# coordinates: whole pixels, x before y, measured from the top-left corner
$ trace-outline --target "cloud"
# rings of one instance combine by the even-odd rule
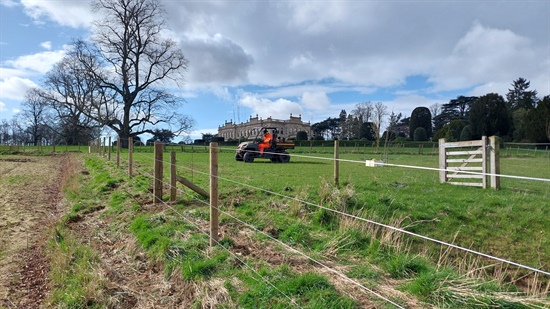
[[[39,45],[45,49],[50,50],[51,50],[52,45],[51,41],[47,41],[43,42]]]
[[[249,93],[242,93],[238,101],[240,105],[247,107],[251,109],[253,115],[257,115],[262,118],[266,118],[271,117],[277,119],[288,119],[290,114],[297,115],[302,113],[302,107],[297,103],[289,100],[283,99],[271,100],[259,97],[253,94]]]
[[[95,17],[91,9],[89,2],[76,0],[54,1],[32,0],[21,0],[25,13],[33,19],[36,23],[41,24],[45,23],[48,20],[54,21],[60,25],[76,28],[88,28],[91,24]]]
[[[253,62],[253,58],[244,51],[243,48],[234,43],[232,40],[218,33],[212,36],[204,36],[198,37],[190,36],[186,36],[181,41],[182,47],[189,61],[189,80],[194,83],[203,83],[207,84],[214,83],[230,84],[247,82],[248,78],[248,72]]]
[[[52,68],[54,64],[60,61],[66,54],[66,50],[59,50],[55,51],[50,51],[42,52],[30,55],[21,56],[13,60],[9,60],[5,62],[8,65],[15,69],[20,70],[29,71],[41,74],[45,74],[47,72]]]
[[[304,92],[301,99],[301,103],[308,109],[314,111],[322,111],[327,109],[330,104],[330,100],[326,93],[322,92]]]
[[[292,29],[301,29],[302,34],[315,35],[327,32],[334,26],[341,22],[342,19],[349,15],[349,6],[336,2],[327,2],[320,5],[314,2],[297,1],[299,2],[291,2],[283,3],[283,5],[288,11],[288,27]]]
[[[14,7],[18,5],[19,4],[15,1],[11,0],[0,0],[0,4],[1,6],[10,7]]]
[[[246,112],[286,119],[290,113],[307,115],[309,119],[336,117],[341,109],[352,110],[355,103],[363,101],[382,102],[398,113],[420,105],[429,106],[432,102],[445,103],[449,94],[482,95],[488,92],[505,93],[513,80],[523,77],[531,81],[531,87],[543,95],[550,94],[550,69],[548,15],[548,1],[500,1],[498,6],[462,1],[330,1],[326,2],[296,1],[163,1],[167,15],[165,35],[173,38],[190,61],[185,88],[178,93],[188,98],[195,97],[221,98],[224,104],[237,101]],[[87,2],[76,0],[57,1],[21,0],[21,4],[36,23],[52,24],[87,30],[95,16]],[[39,54],[26,56],[2,64],[2,84],[10,84],[29,78],[34,78],[48,70],[61,57],[46,44]],[[32,44],[36,48],[39,42],[51,41],[55,47],[58,41],[48,36],[35,39]],[[412,85],[410,76],[423,76],[422,84]],[[14,1],[0,0],[3,6],[17,5]],[[351,91],[353,96],[344,96]]]
[[[521,76],[533,76],[539,69],[539,61],[545,57],[534,48],[531,40],[506,29],[497,29],[483,26],[480,22],[475,22],[471,28],[456,44],[451,54],[440,61],[429,80],[435,84],[434,91],[463,89],[474,86],[480,89],[492,89],[502,90],[502,86],[495,88],[496,83],[505,81],[509,83]]]
[[[6,104],[0,101],[0,112],[4,112],[7,111],[6,106]]]
[[[10,77],[5,79],[0,80],[0,99],[5,100],[3,99],[23,100],[28,89],[38,86],[32,80],[24,78],[16,77]]]

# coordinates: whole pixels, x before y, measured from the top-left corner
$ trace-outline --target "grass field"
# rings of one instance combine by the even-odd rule
[[[501,178],[501,190],[493,190],[440,184],[437,171],[387,166],[380,168],[369,168],[364,166],[363,160],[373,158],[367,154],[342,153],[339,158],[358,162],[340,162],[340,187],[332,186],[333,168],[332,154],[317,153],[307,154],[299,149],[289,164],[272,164],[268,161],[257,160],[253,165],[235,161],[231,149],[223,149],[219,161],[220,189],[222,193],[222,208],[231,209],[239,195],[256,195],[255,199],[265,200],[263,205],[248,211],[243,210],[243,220],[262,227],[270,220],[281,220],[282,227],[293,223],[277,218],[286,214],[274,214],[274,219],[265,219],[266,213],[272,215],[275,211],[271,205],[282,204],[294,204],[293,197],[317,205],[327,206],[363,218],[386,224],[399,223],[399,227],[409,231],[546,271],[550,268],[550,182],[546,181],[508,178]],[[521,157],[502,157],[501,162],[501,175],[550,179],[550,160],[543,158]],[[203,187],[208,188],[208,154],[198,153],[177,153],[178,172]],[[332,230],[342,230],[341,219],[336,219],[334,214],[308,204],[302,219],[307,219],[314,227],[312,233],[316,233],[316,224]],[[389,164],[430,167],[436,169],[438,157],[434,155],[397,154],[388,156]],[[405,241],[410,248],[410,254],[426,254],[435,262],[442,259],[440,246],[408,235]],[[493,265],[494,261],[484,260],[474,263],[480,257],[453,250],[451,265],[471,270],[482,265]],[[137,153],[135,159],[146,169],[152,170],[152,157],[146,153]],[[361,228],[367,224],[361,221],[351,223],[346,220],[350,226]],[[310,245],[318,249],[327,243],[312,241]],[[494,266],[486,273],[499,272]],[[510,267],[510,273],[515,272],[515,267]],[[527,275],[530,271],[518,271]],[[297,218],[301,215],[296,209]]]
[[[168,273],[179,269],[186,280],[198,281],[221,277],[233,303],[238,307],[253,308],[253,300],[263,308],[288,308],[292,301],[280,298],[278,290],[298,301],[300,308],[318,308],[313,299],[331,299],[326,308],[355,308],[361,306],[335,290],[334,279],[311,271],[297,271],[291,254],[287,252],[284,264],[270,265],[269,261],[281,250],[267,235],[294,247],[309,256],[336,265],[349,277],[375,290],[382,290],[390,281],[393,289],[404,292],[413,299],[442,307],[485,307],[496,306],[527,307],[548,304],[548,278],[457,250],[449,250],[437,244],[415,237],[402,235],[366,222],[337,214],[329,209],[393,226],[545,271],[550,270],[550,181],[550,160],[541,152],[534,156],[516,153],[501,156],[501,174],[544,179],[536,180],[501,178],[501,191],[440,184],[437,171],[390,166],[371,168],[365,166],[364,160],[383,157],[375,152],[356,153],[357,149],[341,149],[340,158],[347,161],[340,163],[340,186],[333,186],[333,161],[330,147],[297,148],[289,164],[273,164],[266,160],[257,160],[252,164],[234,161],[233,147],[223,148],[219,156],[220,224],[223,235],[220,246],[242,253],[244,244],[272,254],[265,259],[265,254],[245,255],[247,262],[277,288],[257,279],[248,271],[234,268],[234,258],[223,250],[207,250],[208,236],[193,231],[197,227],[181,218],[182,214],[198,224],[207,224],[209,215],[208,208],[197,194],[185,189],[175,207],[178,213],[167,212],[162,214],[143,212],[143,206],[133,204],[127,208],[127,193],[118,191],[119,187],[129,186],[134,191],[147,196],[152,183],[153,157],[149,147],[136,147],[134,155],[136,176],[129,181],[124,180],[127,153],[122,154],[122,168],[114,169],[114,155],[109,163],[95,155],[87,156],[87,165],[97,182],[94,186],[107,193],[110,215],[134,213],[129,229],[153,258],[163,262]],[[167,146],[167,150],[177,151],[177,173],[207,190],[209,179],[209,159],[206,147],[180,148]],[[418,149],[411,148],[388,154],[388,164],[437,168],[438,156],[431,153],[418,154]],[[415,307],[415,301],[397,293],[388,292],[390,298],[408,307]],[[246,223],[253,233],[243,238],[243,226],[234,217]],[[168,179],[168,153],[164,153],[165,179]],[[238,284],[226,278],[236,278]],[[184,237],[173,237],[183,232]],[[307,293],[299,287],[306,286]]]
[[[341,159],[359,161],[355,163],[340,162],[340,185],[354,191],[349,202],[354,210],[362,210],[371,218],[376,218],[385,223],[396,217],[406,218],[405,224],[410,225],[407,230],[498,256],[544,269],[550,269],[550,181],[501,178],[501,190],[494,190],[439,184],[438,171],[412,169],[400,167],[367,168],[362,162],[368,158],[363,154],[340,154]],[[294,156],[289,164],[272,164],[266,160],[258,160],[252,164],[234,161],[233,153],[223,151],[219,157],[220,191],[226,194],[250,186],[292,197],[303,197],[308,203],[323,204],[323,198],[319,192],[323,187],[331,184],[333,177],[333,163],[331,155],[312,154],[318,158]],[[501,175],[507,175],[550,179],[550,160],[530,158],[512,157],[501,159]],[[203,187],[208,189],[208,155],[197,153],[177,153],[178,172]],[[431,167],[437,168],[437,155],[390,155],[389,164]],[[152,156],[137,153],[135,159],[145,167],[152,167]]]

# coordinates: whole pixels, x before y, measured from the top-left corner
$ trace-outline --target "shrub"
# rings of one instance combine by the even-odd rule
[[[413,137],[414,139],[414,141],[427,141],[428,139],[427,131],[422,127],[419,127],[415,129]]]

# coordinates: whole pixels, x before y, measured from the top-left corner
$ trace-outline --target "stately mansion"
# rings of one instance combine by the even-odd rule
[[[284,120],[272,119],[272,116],[265,119],[250,116],[250,120],[245,123],[236,124],[231,121],[225,121],[225,125],[218,127],[218,136],[222,137],[226,140],[241,139],[241,138],[248,139],[254,138],[260,131],[262,127],[273,127],[278,129],[278,136],[283,139],[291,139],[296,137],[297,132],[301,131],[305,131],[309,138],[311,135],[311,124],[308,122],[303,122],[300,115],[297,117],[291,115],[289,120]]]

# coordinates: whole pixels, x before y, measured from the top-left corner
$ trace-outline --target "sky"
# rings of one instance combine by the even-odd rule
[[[186,100],[180,111],[196,120],[190,138],[200,138],[202,133],[217,133],[217,128],[226,121],[243,122],[256,115],[262,118],[288,119],[290,115],[301,115],[303,121],[318,122],[330,117],[337,117],[342,109],[350,113],[359,102],[383,102],[389,112],[409,117],[415,107],[446,103],[460,95],[479,96],[494,92],[505,97],[513,81],[521,77],[527,79],[540,98],[550,94],[550,0],[451,0],[421,0],[264,1],[230,0],[225,1],[161,0],[166,13],[166,36],[175,40],[189,61],[184,85],[173,92]],[[10,120],[20,112],[26,89],[39,86],[45,75],[64,55],[70,43],[77,38],[88,38],[91,34],[91,24],[98,18],[87,0],[0,0],[0,119]]]

